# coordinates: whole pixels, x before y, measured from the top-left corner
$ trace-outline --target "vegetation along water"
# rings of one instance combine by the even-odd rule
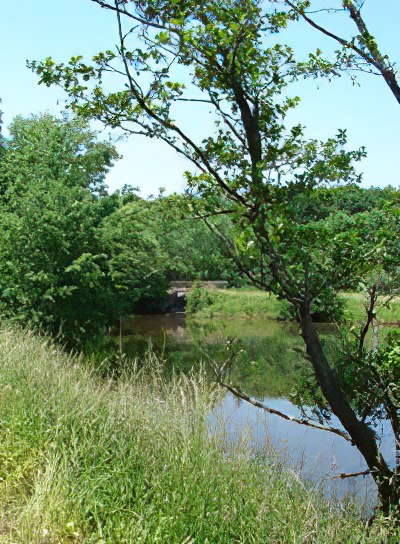
[[[149,349],[165,360],[165,366],[171,370],[187,372],[194,368],[203,368],[211,382],[216,379],[215,372],[234,354],[225,372],[230,383],[268,406],[301,418],[300,407],[310,414],[311,397],[307,390],[311,372],[296,324],[282,319],[286,310],[285,305],[270,296],[254,290],[205,290],[197,287],[189,295],[189,317],[182,314],[162,316],[133,316],[123,319],[123,352],[129,357],[142,357]],[[343,497],[347,492],[356,495],[368,512],[377,500],[372,478],[363,475],[358,478],[340,479],[339,474],[364,472],[367,467],[355,449],[340,437],[292,423],[273,415],[267,416],[252,406],[228,394],[216,412],[227,420],[225,425],[232,438],[239,429],[248,429],[253,436],[255,445],[270,440],[280,449],[282,458],[305,478],[311,479],[328,492]],[[394,464],[393,436],[390,427],[382,420],[377,427],[385,454]],[[355,294],[344,294],[345,311],[352,320],[362,315],[362,298]],[[339,339],[337,325],[320,323],[319,329],[326,343],[330,343],[332,355],[338,348]],[[390,309],[382,308],[382,323],[390,324],[399,320],[399,306],[396,302]],[[384,336],[390,327],[380,332]]]
[[[370,31],[367,2],[346,0],[321,7],[313,0],[172,0],[86,0],[109,25],[105,48],[88,58],[30,60],[26,63],[44,87],[57,86],[66,99],[59,115],[44,113],[15,117],[0,138],[0,542],[7,544],[209,543],[399,543],[400,516],[400,193],[393,180],[373,180],[380,188],[363,185],[366,149],[354,145],[345,125],[318,138],[296,108],[314,80],[332,80],[348,72],[354,84],[376,74],[396,107],[400,101],[400,87],[394,61]],[[121,136],[130,136],[133,147],[143,136],[156,151],[155,140],[182,159],[182,195],[160,188],[158,194],[144,197],[136,187],[120,183],[114,192],[105,183],[119,154]],[[334,47],[325,51],[285,44],[288,31],[305,28]],[[196,282],[188,295],[185,318],[172,315],[170,284],[181,281]],[[204,289],[204,281],[221,280],[227,289]],[[347,37],[331,32],[330,21],[338,20]],[[106,140],[94,128],[102,125],[113,132]],[[392,158],[381,155],[379,167]]]
[[[221,391],[210,385],[201,372],[165,378],[162,362],[149,352],[144,360],[137,362],[117,381],[101,379],[80,360],[64,353],[50,341],[38,338],[30,333],[1,329],[0,334],[0,413],[2,432],[0,447],[0,542],[42,543],[47,542],[139,543],[156,542],[164,543],[191,542],[252,543],[315,542],[327,544],[349,542],[396,542],[396,534],[389,532],[382,518],[367,534],[356,507],[350,502],[338,502],[306,484],[282,462],[271,445],[255,450],[243,431],[234,443],[228,443],[223,421],[210,433],[208,416],[221,399]]]

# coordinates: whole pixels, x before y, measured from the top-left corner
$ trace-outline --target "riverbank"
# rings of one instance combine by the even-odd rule
[[[288,305],[285,301],[278,300],[275,295],[251,288],[231,288],[229,289],[212,289],[208,290],[202,289],[203,294],[189,294],[189,308],[192,308],[191,314],[198,319],[241,317],[256,318],[261,316],[265,319],[280,320],[289,318]],[[344,305],[344,316],[351,321],[361,321],[365,320],[364,296],[360,293],[351,292],[340,295]],[[377,304],[377,313],[378,321],[382,324],[400,324],[400,298],[396,297],[388,306],[383,304],[383,300]]]
[[[0,330],[0,421],[2,433],[0,443],[0,538],[1,544],[22,543],[125,543],[244,543],[362,543],[395,542],[379,524],[367,535],[354,507],[350,503],[345,506],[331,501],[304,485],[299,478],[281,465],[271,449],[259,453],[255,459],[243,438],[234,449],[228,449],[223,428],[210,436],[207,416],[220,398],[221,392],[209,385],[200,374],[164,379],[160,363],[150,354],[145,361],[130,364],[118,382],[104,381],[81,360],[66,355],[56,347],[27,333]]]

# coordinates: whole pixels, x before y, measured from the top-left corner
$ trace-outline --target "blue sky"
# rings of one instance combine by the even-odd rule
[[[99,51],[112,47],[115,42],[115,21],[111,14],[101,9],[90,0],[22,0],[14,1],[0,0],[0,62],[1,70],[0,93],[6,126],[16,114],[27,115],[44,111],[58,113],[62,110],[65,96],[61,90],[37,86],[37,77],[25,67],[26,59],[42,60],[49,55],[60,61],[67,60],[70,56],[80,54],[89,57]],[[400,185],[400,147],[399,143],[400,107],[382,80],[374,76],[361,75],[359,79],[360,87],[352,85],[348,77],[344,76],[331,82],[311,80],[298,82],[289,94],[299,94],[302,99],[301,106],[289,116],[292,123],[299,122],[307,126],[307,134],[311,137],[326,139],[340,128],[347,128],[351,147],[367,146],[368,156],[359,167],[364,173],[364,186]],[[181,191],[184,187],[183,171],[189,166],[185,160],[160,142],[149,141],[137,136],[116,145],[123,156],[106,179],[112,191],[127,183],[139,186],[144,196],[157,192],[158,187],[164,186],[169,191]],[[366,19],[384,51],[400,63],[400,34],[398,28],[400,17],[400,0],[366,0]],[[332,51],[332,42],[304,25],[293,25],[282,37],[301,55],[318,47]],[[185,125],[206,129],[207,125],[202,125],[202,114],[187,110],[183,114]],[[331,27],[345,34],[348,28],[346,19],[328,20]],[[321,0],[321,4],[339,5],[339,0]],[[109,131],[103,130],[105,137]]]

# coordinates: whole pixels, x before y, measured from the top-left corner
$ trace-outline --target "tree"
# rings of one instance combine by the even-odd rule
[[[390,468],[380,452],[378,439],[368,422],[361,416],[325,353],[312,318],[313,308],[322,301],[332,300],[353,274],[358,272],[359,261],[338,264],[335,260],[340,233],[328,210],[321,210],[318,188],[359,181],[353,163],[364,155],[364,150],[346,151],[346,134],[343,130],[325,142],[305,139],[301,125],[286,129],[284,125],[287,111],[296,105],[299,99],[283,97],[289,82],[301,75],[315,75],[321,68],[314,63],[296,64],[293,51],[285,45],[271,43],[273,34],[284,24],[276,12],[264,13],[262,3],[255,0],[233,0],[225,4],[215,1],[108,1],[93,0],[100,6],[115,13],[119,39],[117,50],[96,54],[91,65],[84,64],[81,57],[74,57],[67,65],[57,64],[50,58],[44,62],[31,64],[46,85],[59,84],[69,93],[71,108],[88,118],[95,118],[131,133],[159,138],[183,155],[198,169],[195,173],[187,173],[189,187],[209,203],[200,213],[207,225],[221,237],[236,264],[254,285],[273,292],[290,303],[300,326],[307,353],[319,385],[332,411],[340,420],[346,432],[338,431],[358,448],[377,484],[383,510],[388,512],[399,504],[399,472]],[[199,142],[175,121],[176,108],[186,102],[212,111],[216,124],[215,133]],[[230,217],[238,233],[235,239],[226,236],[209,216],[225,214]],[[104,79],[111,73],[123,80],[123,87],[108,91],[110,82],[103,86]],[[257,267],[247,267],[248,260],[259,263]]]
[[[162,241],[157,236],[157,219],[150,203],[140,199],[136,199],[119,207],[103,221],[100,234],[102,242],[108,253],[108,264],[110,272],[110,278],[115,289],[119,315],[131,313],[140,306],[145,307],[147,312],[151,309],[157,309],[165,298],[168,289],[167,272],[169,265],[169,259],[162,246]]]
[[[89,190],[93,193],[98,192],[104,192],[104,178],[112,164],[118,157],[114,147],[108,143],[96,141],[96,133],[90,130],[86,122],[81,119],[57,119],[48,113],[28,118],[16,117],[10,127],[10,139],[7,145],[7,151],[0,173],[0,195],[10,189],[23,191],[25,184],[31,179],[52,180],[58,180],[70,187],[81,187]]]
[[[94,135],[82,120],[60,120],[46,114],[27,119],[16,118],[10,128],[10,135],[0,169],[0,316],[11,320],[40,326],[73,345],[95,334],[102,329],[112,313],[112,291],[106,255],[98,235],[98,228],[108,210],[96,194],[113,159],[118,156],[110,144],[97,143]]]
[[[148,204],[149,210],[154,216],[156,223],[156,231],[161,247],[168,257],[168,262],[166,273],[169,280],[192,280],[196,278],[202,280],[227,280],[233,282],[238,282],[237,271],[231,260],[225,255],[218,236],[211,233],[203,221],[199,220],[190,203],[184,195],[175,194],[166,196],[161,193],[158,197]],[[230,224],[227,217],[223,216],[218,219],[220,228],[230,229]],[[196,209],[203,208],[204,204],[201,199],[195,199]]]
[[[96,338],[104,332],[105,326],[123,314],[133,311],[139,307],[154,308],[161,306],[166,294],[171,257],[164,248],[166,241],[157,239],[160,232],[160,207],[157,202],[148,202],[139,198],[131,188],[124,188],[121,194],[107,195],[104,179],[106,173],[118,155],[111,144],[97,141],[96,135],[82,119],[61,119],[45,114],[25,119],[17,116],[10,127],[10,136],[0,169],[0,227],[0,314],[3,318],[40,327],[54,335],[59,335],[71,348]]]
[[[376,39],[367,24],[363,13],[365,1],[359,0],[343,0],[335,2],[330,6],[322,9],[313,0],[281,0],[289,9],[285,11],[276,10],[276,17],[281,23],[290,19],[303,19],[313,28],[330,38],[340,45],[341,49],[337,51],[337,62],[330,65],[332,70],[343,69],[347,70],[354,69],[381,76],[397,101],[400,105],[400,84],[395,64],[388,55],[383,53]],[[345,37],[318,20],[318,17],[322,12],[336,14],[343,12],[348,15],[355,27],[355,33],[350,37]],[[324,63],[326,68],[328,64]]]

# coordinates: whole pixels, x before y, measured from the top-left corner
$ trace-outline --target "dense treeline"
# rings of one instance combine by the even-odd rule
[[[106,173],[118,157],[116,150],[110,143],[100,142],[84,122],[76,119],[58,119],[46,114],[25,119],[17,117],[10,127],[10,137],[3,141],[0,168],[0,316],[9,320],[37,325],[73,344],[98,334],[119,315],[134,310],[139,304],[142,310],[154,310],[160,307],[171,279],[228,277],[233,269],[218,249],[218,244],[205,225],[191,217],[183,197],[176,195],[166,197],[162,195],[149,201],[143,200],[129,187],[110,195],[104,183]]]
[[[198,217],[201,201],[195,201],[196,214],[193,210],[193,201],[180,195],[165,196],[161,190],[159,196],[148,200],[141,199],[134,189],[128,186],[112,194],[107,193],[105,177],[118,155],[112,144],[100,141],[84,121],[76,119],[57,119],[47,113],[26,119],[19,117],[12,122],[9,138],[2,140],[0,170],[0,315],[4,319],[37,325],[75,345],[101,332],[121,314],[134,311],[160,311],[170,280],[213,279],[228,279],[233,285],[245,281],[231,260],[225,256],[223,244]],[[309,214],[325,213],[344,223],[354,216],[359,222],[363,214],[375,209],[379,221],[379,212],[399,201],[399,192],[391,187],[383,189],[364,189],[353,185],[341,188],[321,189],[317,194],[317,202],[310,203]],[[246,233],[233,228],[227,215],[214,218],[214,223],[243,251],[246,242]],[[257,255],[249,252],[248,269],[259,267]],[[288,189],[282,189],[284,202],[293,198]],[[370,229],[370,215],[366,222]]]

